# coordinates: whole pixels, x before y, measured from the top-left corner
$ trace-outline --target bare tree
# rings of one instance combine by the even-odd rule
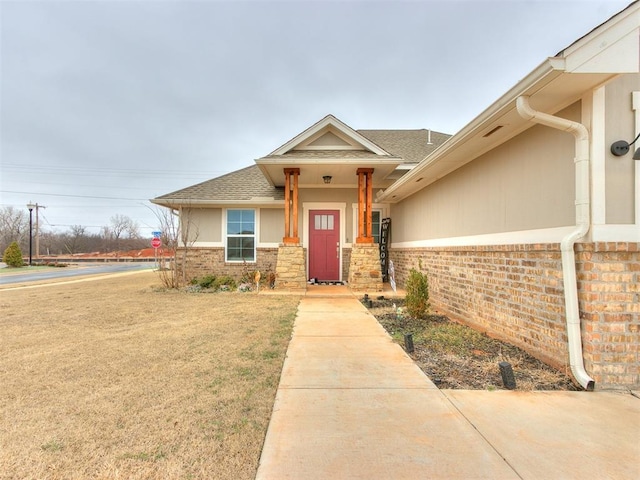
[[[160,261],[160,276],[164,286],[168,288],[179,288],[187,283],[188,251],[198,238],[199,231],[191,216],[191,209],[181,207],[177,208],[168,208],[156,207],[153,211],[157,218],[162,232],[161,240],[171,254],[169,257],[161,256]]]
[[[21,249],[28,248],[29,226],[29,221],[27,212],[10,206],[0,208],[0,252],[2,252],[7,248],[9,244],[15,241],[19,244]]]
[[[110,218],[110,225],[102,228],[102,235],[107,239],[107,243],[117,251],[127,249],[140,247],[139,224],[126,215],[116,214]],[[115,241],[115,246],[111,244]]]
[[[79,253],[83,251],[85,241],[86,237],[86,227],[79,225],[74,225],[70,227],[70,232],[67,234],[65,234],[65,238],[64,245],[67,252],[71,254]]]
[[[116,247],[115,245],[116,250],[120,251],[120,240],[123,235],[128,231],[129,227],[130,218],[124,215],[117,214],[112,216],[110,220],[110,232],[112,237],[115,241]]]

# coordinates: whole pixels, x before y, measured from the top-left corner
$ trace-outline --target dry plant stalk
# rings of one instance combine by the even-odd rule
[[[299,298],[235,293],[211,294],[191,294],[158,288],[161,282],[153,271],[110,279],[0,292],[0,386],[0,479],[115,479],[254,478]]]

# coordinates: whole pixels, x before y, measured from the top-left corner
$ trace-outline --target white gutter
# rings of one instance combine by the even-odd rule
[[[586,372],[582,353],[582,342],[577,287],[574,246],[577,240],[585,236],[590,228],[590,224],[589,149],[589,134],[587,129],[583,124],[534,110],[529,106],[529,96],[519,96],[516,100],[517,111],[524,119],[553,128],[572,133],[575,138],[575,181],[576,197],[575,204],[576,226],[573,231],[561,239],[561,250],[565,304],[565,310],[569,355],[571,370],[575,378],[582,387],[589,391],[594,390],[595,382]]]
[[[395,203],[416,192],[411,191],[410,185],[414,184],[416,179],[424,175],[425,170],[455,152],[455,150],[475,137],[493,121],[505,115],[513,106],[513,102],[517,97],[527,93],[535,93],[550,83],[563,73],[565,68],[565,58],[549,57],[532,72],[486,109],[467,125],[437,148],[421,161],[409,172],[396,181],[386,189],[376,195],[376,201],[381,203],[389,201]],[[414,190],[423,189],[425,184],[421,183]],[[398,197],[394,199],[393,195],[397,193]],[[409,192],[403,192],[408,188]]]

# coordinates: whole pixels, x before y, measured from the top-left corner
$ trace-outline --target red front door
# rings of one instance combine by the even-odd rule
[[[310,210],[309,229],[309,277],[318,279],[320,281],[339,281],[340,269],[339,270],[340,252],[340,223],[339,218],[340,214],[339,210]]]

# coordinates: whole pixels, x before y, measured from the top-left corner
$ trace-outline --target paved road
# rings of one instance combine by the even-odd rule
[[[86,264],[62,268],[41,269],[29,271],[28,267],[18,273],[13,273],[4,272],[0,273],[0,285],[7,284],[21,283],[37,281],[90,275],[116,273],[126,272],[154,268],[154,262],[128,262],[126,263]]]

